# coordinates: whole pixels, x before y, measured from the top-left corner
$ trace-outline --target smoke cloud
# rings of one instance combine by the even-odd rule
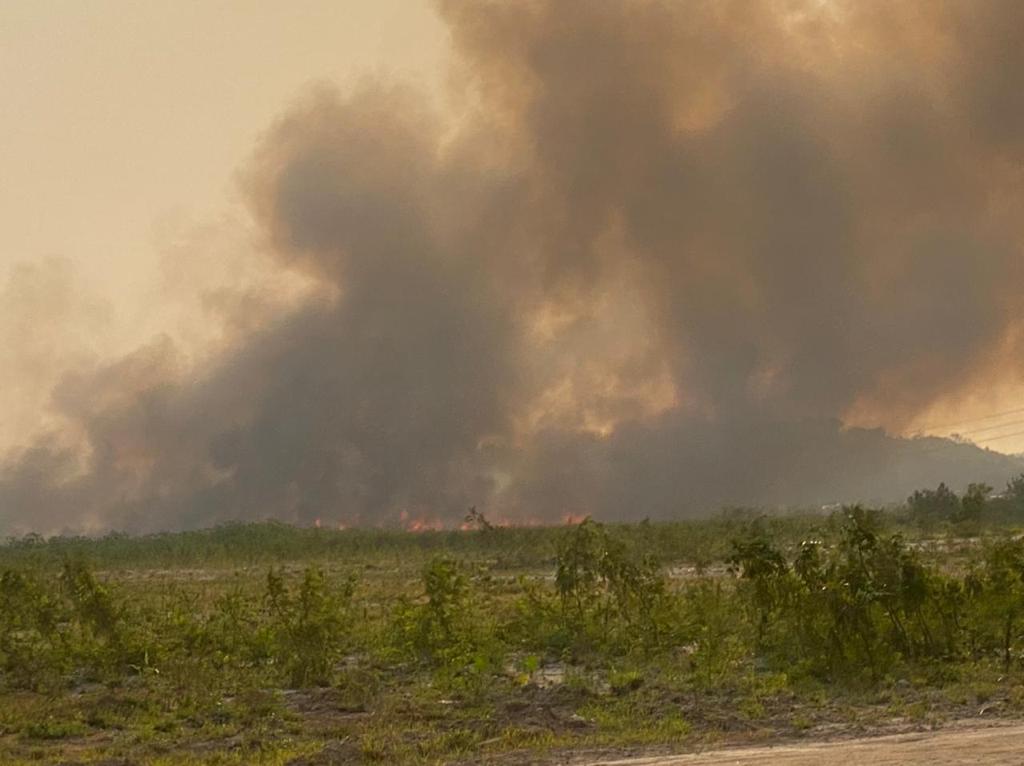
[[[454,523],[470,504],[510,521],[591,513],[607,518],[668,517],[707,511],[724,504],[799,504],[898,499],[924,484],[1003,481],[1023,462],[969,445],[894,437],[937,403],[1021,382],[1024,330],[1024,99],[1015,74],[1024,70],[1024,6],[1012,0],[985,3],[741,2],[444,2],[437,9],[451,31],[453,110],[436,112],[422,95],[398,85],[370,80],[350,94],[315,88],[269,129],[241,176],[246,199],[282,284],[299,274],[316,287],[284,307],[273,301],[274,282],[262,283],[267,298],[232,302],[231,333],[216,354],[195,362],[164,337],[124,357],[68,372],[54,388],[50,404],[63,426],[10,453],[0,474],[0,529],[148,529],[204,525],[238,517],[389,525],[405,518]]]

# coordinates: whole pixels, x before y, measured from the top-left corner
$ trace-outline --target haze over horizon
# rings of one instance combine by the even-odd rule
[[[470,504],[510,522],[592,514],[604,518],[683,517],[730,504],[774,505],[898,501],[916,487],[1002,481],[1023,470],[1024,390],[1024,92],[1024,5],[1016,2],[662,2],[320,2],[256,9],[239,2],[153,7],[112,0],[89,5],[0,3],[0,83],[9,99],[0,131],[0,396],[0,533],[167,529],[269,517],[300,523],[456,523]],[[908,436],[961,434],[979,446]]]

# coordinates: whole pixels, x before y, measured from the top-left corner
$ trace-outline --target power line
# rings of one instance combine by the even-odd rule
[[[1016,432],[997,436],[979,440],[971,440],[975,442],[973,443],[980,444],[990,442],[1013,437],[1018,436],[1024,436],[1024,431],[1018,431]]]
[[[941,425],[931,424],[922,426],[916,430],[920,432],[926,431],[945,430],[953,429],[961,426],[984,421],[1003,416],[1024,413],[1024,407],[1014,409],[1005,411],[967,420]]]
[[[1010,433],[974,440],[976,439],[954,440],[944,436],[934,436],[916,437],[920,438],[940,440],[943,443],[928,446],[918,452],[918,454],[925,455],[943,452],[950,448],[954,448],[958,446],[977,446],[1009,438],[1024,436],[1024,430]]]
[[[1014,426],[1024,425],[1024,419],[1019,419],[975,429],[953,431],[950,435],[968,436],[968,435],[986,432]]]

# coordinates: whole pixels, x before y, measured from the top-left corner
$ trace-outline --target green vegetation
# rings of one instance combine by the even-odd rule
[[[771,515],[735,510],[705,521],[604,525],[590,520],[559,528],[497,528],[473,510],[473,530],[445,532],[299,529],[279,524],[232,525],[204,531],[140,537],[17,539],[0,546],[0,759],[3,763],[316,764],[360,762],[431,763],[498,761],[526,752],[531,762],[570,747],[619,752],[656,745],[684,748],[701,742],[804,735],[822,726],[892,727],[970,715],[1024,715],[1024,545],[1014,525],[1024,522],[1023,477],[995,497],[989,487],[973,484],[961,498],[945,487],[915,493],[902,508]]]

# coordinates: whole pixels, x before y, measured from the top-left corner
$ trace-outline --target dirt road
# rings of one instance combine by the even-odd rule
[[[966,764],[983,764],[987,766],[1021,766],[1024,762],[1024,724],[952,727],[944,730],[833,742],[787,744],[771,747],[748,747],[674,756],[603,761],[592,766],[821,766],[827,764],[842,764],[846,766],[947,766]]]

